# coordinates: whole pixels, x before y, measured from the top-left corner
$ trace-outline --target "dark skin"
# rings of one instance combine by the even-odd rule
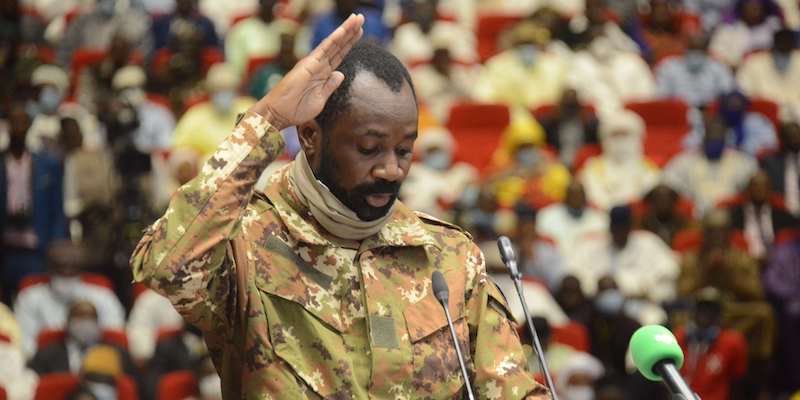
[[[176,0],[176,10],[177,14],[181,16],[186,18],[191,16],[195,12],[197,4],[196,0]]]
[[[427,33],[431,30],[436,19],[437,13],[436,0],[425,0],[427,1],[418,2],[414,8],[414,22],[419,26],[423,33]]]
[[[274,9],[276,1],[274,0],[260,0],[259,5],[258,17],[266,23],[272,22],[274,18]]]
[[[297,58],[294,51],[295,43],[295,36],[291,34],[281,34],[280,49],[277,58],[277,63],[283,68],[287,70],[291,69],[297,62]]]
[[[662,220],[667,220],[673,217],[675,208],[677,201],[677,194],[671,189],[664,185],[659,185],[654,188],[650,197],[648,203],[656,217]]]
[[[59,141],[64,154],[69,154],[75,151],[81,147],[83,139],[80,127],[76,120],[72,118],[65,118],[61,120],[61,132],[59,136]]]
[[[132,50],[130,42],[121,35],[115,35],[112,39],[109,49],[109,58],[116,67],[120,67],[126,65],[129,61]]]
[[[351,14],[353,14],[358,5],[358,0],[336,0],[336,12],[340,19],[344,20],[346,18]]]
[[[696,51],[705,53],[707,49],[708,44],[708,40],[706,36],[701,34],[694,34],[688,38],[687,51]]]
[[[450,53],[448,49],[444,48],[439,48],[434,51],[432,59],[432,65],[435,70],[440,74],[444,76],[450,76],[451,58]]]
[[[572,116],[580,112],[581,108],[580,102],[578,98],[578,94],[576,90],[572,89],[566,89],[562,95],[559,104],[559,110],[562,115],[567,116]]]
[[[759,170],[750,180],[747,189],[747,196],[750,202],[759,207],[767,203],[771,195],[771,186],[769,177],[764,170]]]
[[[800,124],[792,122],[782,124],[780,131],[780,137],[782,148],[785,152],[789,152],[794,153],[800,152]]]
[[[674,13],[672,8],[670,5],[669,0],[653,0],[650,2],[651,10],[650,18],[651,24],[650,28],[655,31],[672,32],[676,30],[674,24]]]
[[[93,319],[96,321],[98,318],[96,309],[92,303],[84,300],[80,300],[73,303],[70,307],[68,313],[68,322],[75,319]]]
[[[19,159],[24,154],[26,149],[25,146],[27,134],[31,124],[30,118],[25,111],[23,104],[14,104],[11,109],[8,116],[9,124],[10,136],[9,151],[13,157]]]
[[[788,54],[792,52],[796,47],[796,38],[794,32],[786,30],[779,31],[774,35],[773,46],[773,51],[777,53],[784,54]]]
[[[79,275],[83,268],[83,262],[85,259],[85,254],[82,248],[68,240],[63,239],[54,242],[47,248],[47,257],[48,267],[51,274],[70,277]]]
[[[300,141],[315,175],[347,206],[363,220],[374,220],[386,214],[396,198],[400,185],[407,175],[411,164],[413,145],[417,136],[418,116],[417,105],[409,85],[405,83],[399,92],[393,92],[387,85],[370,73],[362,71],[355,76],[351,85],[349,106],[333,125],[329,131],[325,131],[313,120],[300,125],[298,130]]]
[[[748,0],[742,5],[741,12],[741,19],[749,26],[754,26],[762,23],[766,17],[764,8],[760,0]]]
[[[580,182],[574,180],[569,183],[566,189],[566,193],[564,202],[566,206],[572,209],[579,210],[583,210],[586,206],[586,198],[584,189]]]

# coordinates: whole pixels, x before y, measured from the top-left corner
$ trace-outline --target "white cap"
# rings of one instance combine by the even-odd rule
[[[58,66],[52,65],[41,65],[35,69],[32,75],[31,81],[34,86],[49,85],[53,85],[63,93],[69,88],[69,78],[66,72]]]
[[[425,129],[417,140],[416,145],[417,152],[424,153],[430,149],[438,147],[450,153],[453,152],[455,144],[452,135],[447,129],[440,127],[431,127]]]
[[[144,71],[140,66],[130,65],[122,68],[116,72],[112,80],[112,87],[117,90],[133,87],[140,87],[144,86],[146,80],[146,76]]]
[[[206,89],[211,92],[223,90],[236,90],[240,82],[239,77],[235,70],[229,65],[225,63],[216,63],[209,70],[206,77]]]
[[[601,119],[598,132],[601,139],[607,137],[612,133],[621,131],[630,134],[634,134],[641,137],[645,131],[645,125],[643,119],[637,114],[628,110],[619,110],[619,111],[608,113]]]

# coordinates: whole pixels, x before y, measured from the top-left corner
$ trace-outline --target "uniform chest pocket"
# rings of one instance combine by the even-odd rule
[[[434,304],[419,304],[407,308],[404,312],[409,339],[412,350],[412,385],[422,397],[445,398],[454,398],[463,388],[464,383],[461,374],[457,356],[445,315],[441,305],[431,296],[419,303],[425,303],[428,298],[433,299]],[[464,354],[468,369],[470,369],[470,349],[468,324],[462,310],[455,312],[451,306],[451,314],[461,349]]]

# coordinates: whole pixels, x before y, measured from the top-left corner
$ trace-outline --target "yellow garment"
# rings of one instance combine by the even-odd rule
[[[231,130],[235,123],[236,116],[250,108],[255,102],[251,97],[238,97],[228,113],[222,114],[216,111],[210,101],[193,106],[184,114],[178,122],[175,129],[174,148],[190,148],[197,152],[203,157],[207,156],[213,153]]]
[[[511,120],[509,126],[504,130],[499,144],[492,157],[492,169],[498,169],[506,167],[512,162],[514,154],[519,146],[530,144],[536,146],[541,145],[545,139],[545,134],[544,130],[527,109],[516,107],[511,110]]]
[[[122,367],[120,357],[118,351],[112,347],[107,345],[99,345],[90,349],[85,356],[82,367],[83,374],[97,374],[115,377],[122,375]]]
[[[533,108],[543,105],[557,103],[565,85],[567,65],[562,56],[549,51],[539,51],[530,67],[524,64],[518,50],[510,49],[495,56],[487,61],[476,83],[474,96],[481,101],[506,103],[512,105],[518,105],[528,108]]]
[[[0,335],[5,336],[14,348],[20,348],[21,344],[21,332],[20,327],[15,318],[13,311],[3,303],[0,303]]]
[[[537,207],[543,206],[551,202],[557,202],[563,200],[568,185],[571,179],[569,171],[565,166],[554,160],[549,159],[541,161],[546,164],[541,167],[541,172],[537,175],[525,178],[515,174],[498,180],[493,186],[497,201],[501,207],[511,207],[523,198],[529,203]]]

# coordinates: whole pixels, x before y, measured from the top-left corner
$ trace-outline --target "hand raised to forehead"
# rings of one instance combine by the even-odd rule
[[[309,121],[319,115],[328,99],[344,79],[344,75],[336,69],[353,46],[363,35],[364,15],[354,14],[349,17],[315,49],[295,65],[251,110],[256,112],[267,118],[277,130]]]

